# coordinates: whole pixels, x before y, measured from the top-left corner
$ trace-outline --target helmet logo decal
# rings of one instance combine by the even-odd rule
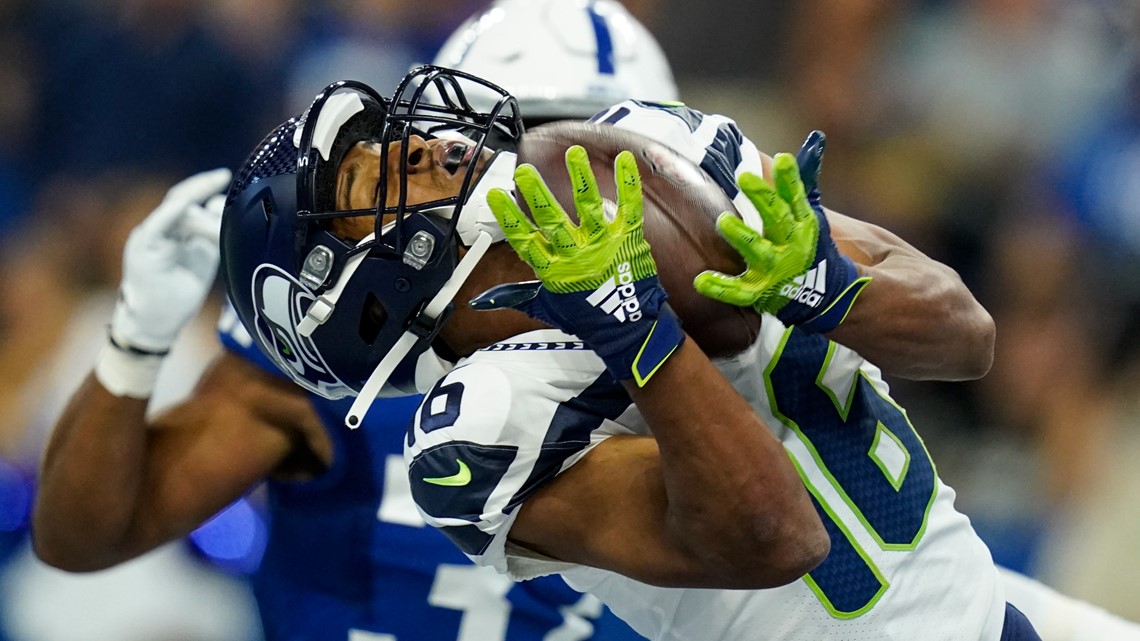
[[[341,398],[354,394],[353,390],[333,373],[311,339],[300,336],[296,329],[309,307],[316,299],[314,293],[297,279],[277,266],[267,263],[259,266],[251,279],[255,316],[254,323],[259,342],[282,371],[303,387],[326,398]]]

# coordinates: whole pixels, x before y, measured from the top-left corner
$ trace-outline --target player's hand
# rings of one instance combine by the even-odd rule
[[[491,289],[469,302],[473,308],[482,310],[514,307],[561,330],[577,335],[606,362],[607,367],[619,380],[632,379],[639,385],[643,385],[685,338],[678,321],[666,303],[666,293],[658,282],[656,265],[643,232],[643,195],[640,175],[633,154],[624,150],[615,160],[618,207],[612,222],[604,214],[603,201],[584,148],[575,145],[566,152],[566,163],[574,189],[574,201],[580,224],[574,226],[533,166],[524,164],[515,169],[515,182],[535,218],[533,224],[508,192],[498,189],[490,191],[487,202],[516,253],[535,270],[539,282],[506,284]]]
[[[213,285],[219,261],[218,239],[224,196],[220,192],[230,183],[231,171],[223,168],[194,175],[173,186],[156,209],[131,232],[124,248],[122,281],[110,328],[112,340],[119,348],[145,353],[162,354],[169,350],[181,328],[196,314]]]
[[[738,181],[741,189],[758,210],[764,223],[762,232],[751,228],[732,213],[722,214],[717,221],[718,231],[744,258],[748,268],[740,275],[729,275],[710,270],[699,274],[693,282],[699,293],[719,301],[738,306],[751,306],[759,312],[775,315],[781,322],[815,332],[829,332],[843,320],[857,296],[871,278],[859,278],[852,261],[840,254],[832,239],[817,183],[825,139],[820,131],[811,133],[795,159],[789,154],[776,154],[773,163],[773,180],[771,184],[755,174],[743,173]],[[810,184],[806,186],[800,175],[801,167]]]
[[[821,193],[818,184],[826,142],[826,138],[821,130],[813,130],[804,141],[796,155],[796,162],[800,177],[803,183],[809,205],[821,215],[824,215],[821,199]]]

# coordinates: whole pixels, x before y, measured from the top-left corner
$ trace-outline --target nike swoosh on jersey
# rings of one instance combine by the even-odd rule
[[[467,485],[471,480],[472,476],[469,468],[461,459],[455,459],[458,466],[458,473],[445,477],[422,478],[424,482],[441,486],[452,487],[459,487]]]

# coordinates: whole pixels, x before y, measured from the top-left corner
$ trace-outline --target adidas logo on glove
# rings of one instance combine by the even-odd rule
[[[827,263],[825,258],[819,264],[808,271],[803,275],[794,278],[791,282],[786,284],[781,288],[780,295],[813,308],[818,306],[826,292],[825,287]]]
[[[606,313],[614,316],[619,322],[636,321],[642,317],[639,301],[637,297],[629,261],[619,264],[617,274],[611,277],[585,299],[593,307],[601,307]]]

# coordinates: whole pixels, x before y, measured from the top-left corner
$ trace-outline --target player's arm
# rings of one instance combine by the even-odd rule
[[[843,322],[826,334],[829,338],[855,350],[889,374],[914,380],[966,380],[983,377],[992,365],[995,335],[995,325],[991,316],[972,294],[954,270],[924,254],[888,230],[826,209],[831,234],[839,251],[853,261],[860,276],[871,278]]]
[[[214,361],[189,397],[148,422],[145,415],[147,400],[112,394],[94,375],[89,377],[69,402],[52,435],[43,460],[34,515],[33,541],[37,554],[47,563],[71,571],[91,571],[115,565],[189,533],[285,463],[291,453],[309,445],[301,442],[305,421],[318,421],[302,390],[227,352]]]
[[[581,227],[572,225],[531,166],[519,167],[515,179],[538,225],[537,229],[504,191],[492,191],[488,201],[513,248],[540,275],[540,288],[509,285],[494,288],[471,302],[478,308],[495,308],[506,302],[549,324],[577,335],[601,357],[609,371],[625,384],[656,437],[608,439],[525,503],[510,533],[517,543],[557,559],[604,568],[659,585],[714,587],[769,587],[794,581],[821,561],[829,549],[828,537],[786,452],[747,404],[692,341],[687,341],[656,277],[656,266],[642,232],[640,178],[632,154],[623,151],[616,160],[619,207],[612,221],[608,221],[584,149],[575,146],[566,153]],[[620,319],[590,301],[611,282],[622,283],[623,314]]]
[[[993,361],[995,325],[989,313],[976,299],[952,268],[931,258],[886,229],[821,207],[818,182],[825,142],[822,132],[812,132],[796,157],[802,172],[809,202],[825,213],[833,239],[840,253],[853,261],[859,275],[872,278],[843,322],[828,334],[829,338],[854,349],[889,374],[914,380],[962,380],[979,378],[987,373]]]
[[[194,176],[171,188],[161,204],[132,232],[124,251],[124,273],[106,344],[91,375],[72,398],[59,419],[45,453],[35,509],[34,545],[47,562],[70,570],[91,570],[110,566],[185,533],[235,499],[284,460],[294,444],[288,427],[299,424],[290,416],[304,416],[303,398],[288,386],[258,377],[255,369],[231,356],[220,357],[188,399],[148,425],[146,418],[147,404],[163,359],[182,327],[197,313],[214,280],[218,261],[217,234],[221,205],[217,192],[229,183],[229,171],[220,170]]]
[[[692,341],[685,341],[643,388],[631,383],[626,387],[653,431],[653,437],[610,437],[595,447],[584,458],[539,490],[520,509],[509,535],[513,542],[554,559],[611,570],[649,584],[671,587],[731,588],[761,589],[779,586],[799,579],[827,556],[830,541],[785,450]]]
[[[813,131],[795,160],[785,153],[764,164],[771,182],[748,172],[739,177],[741,191],[760,213],[764,228],[759,232],[731,214],[722,215],[716,224],[723,237],[743,255],[748,266],[744,273],[732,276],[711,271],[698,275],[693,285],[702,294],[730,304],[749,306],[805,331],[821,333],[859,352],[889,374],[912,379],[960,380],[984,376],[993,361],[994,322],[952,269],[930,258],[885,229],[822,208],[817,182],[824,141],[822,134]]]

